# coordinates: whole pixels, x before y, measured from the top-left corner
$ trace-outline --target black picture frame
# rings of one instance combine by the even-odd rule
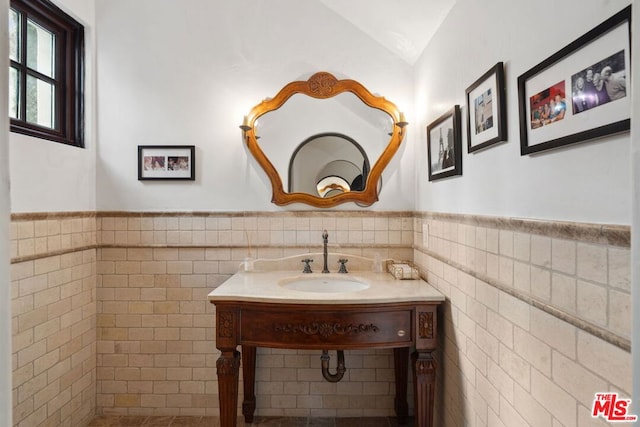
[[[138,180],[195,180],[195,146],[191,145],[142,145],[138,147]]]
[[[631,101],[626,89],[626,82],[630,77],[630,56],[631,6],[628,6],[518,77],[518,87],[521,155],[527,155],[630,130]]]
[[[467,149],[469,153],[477,151],[507,140],[507,121],[504,68],[503,62],[498,62],[470,86],[466,90]]]
[[[462,175],[462,153],[461,130],[461,116],[459,104],[458,104],[427,126],[428,180],[432,181],[456,175]],[[447,147],[444,146],[446,137]],[[445,135],[441,135],[444,129]]]

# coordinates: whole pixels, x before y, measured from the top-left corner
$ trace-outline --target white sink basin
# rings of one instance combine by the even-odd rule
[[[279,284],[286,289],[303,292],[320,293],[344,293],[361,291],[369,288],[369,284],[360,281],[356,279],[345,277],[338,277],[332,276],[322,277],[314,276],[312,277],[299,277],[282,279]]]

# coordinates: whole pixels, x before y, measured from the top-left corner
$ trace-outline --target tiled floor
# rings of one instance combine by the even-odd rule
[[[255,417],[254,422],[250,424],[246,424],[243,417],[239,417],[237,425],[242,426],[295,427],[392,427],[401,426],[412,427],[414,422],[410,419],[404,424],[400,424],[398,419],[389,417],[349,418],[316,418],[294,417]],[[87,427],[136,427],[140,426],[149,427],[220,427],[219,417],[178,416],[97,416]]]

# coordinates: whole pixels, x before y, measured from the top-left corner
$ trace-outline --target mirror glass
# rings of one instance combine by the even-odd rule
[[[364,162],[369,163],[369,159],[378,159],[388,144],[393,124],[392,117],[382,111],[368,106],[353,94],[347,92],[328,99],[316,99],[303,94],[295,94],[280,108],[265,114],[257,120],[256,130],[260,146],[272,163],[283,181],[283,186],[289,192],[301,192],[321,197],[318,193],[316,186],[319,180],[318,173],[331,162],[345,160],[357,165],[362,175]]]
[[[317,73],[306,82],[293,82],[284,87],[274,98],[267,99],[253,109],[241,127],[250,152],[254,155],[269,177],[273,187],[273,202],[280,205],[299,202],[321,207],[327,207],[350,201],[366,206],[376,201],[382,171],[395,152],[403,137],[404,123],[399,126],[401,115],[392,103],[381,97],[374,96],[360,84],[352,80],[339,80],[327,73]]]

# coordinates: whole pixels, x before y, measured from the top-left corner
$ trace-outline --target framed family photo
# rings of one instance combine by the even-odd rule
[[[456,175],[462,175],[462,153],[461,128],[460,107],[456,104],[452,109],[447,112],[427,126],[428,178],[430,182],[439,179]]]
[[[143,146],[138,146],[138,180],[195,180],[195,146],[185,145],[147,145]]]
[[[507,131],[504,68],[502,61],[498,63],[489,70],[466,90],[467,122],[467,138],[468,152],[477,151],[499,142],[506,140]]]
[[[521,154],[526,155],[629,130],[631,102],[629,93],[630,67],[630,29],[631,9],[630,5],[519,77],[518,82]]]

